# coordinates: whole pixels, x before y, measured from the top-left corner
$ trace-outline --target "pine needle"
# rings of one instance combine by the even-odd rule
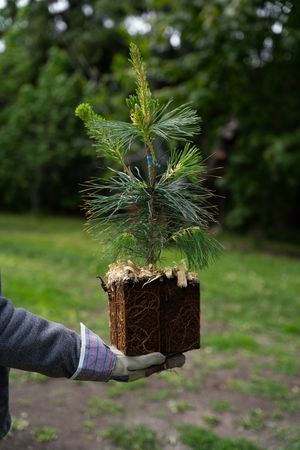
[[[184,104],[170,111],[166,111],[151,126],[151,130],[155,135],[167,140],[173,139],[174,140],[189,140],[195,135],[200,133],[200,128],[199,123],[201,119],[197,114],[196,111],[191,108],[189,104]]]
[[[189,268],[196,270],[202,269],[208,266],[211,261],[215,260],[222,250],[222,247],[220,243],[210,235],[198,227],[191,227],[180,230],[170,238],[175,241],[178,247],[185,255],[187,259]]]
[[[186,144],[183,150],[172,149],[171,152],[166,171],[161,175],[160,183],[164,183],[167,181],[174,180],[180,178],[184,176],[189,177],[195,179],[196,176],[202,174],[204,171],[204,167],[202,164],[202,156],[199,149],[195,146],[190,146],[190,144]]]

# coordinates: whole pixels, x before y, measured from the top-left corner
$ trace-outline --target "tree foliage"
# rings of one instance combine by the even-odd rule
[[[80,201],[79,186],[95,169],[95,159],[83,130],[78,130],[78,123],[73,113],[75,107],[82,98],[95,95],[100,81],[100,74],[109,72],[113,54],[128,46],[123,40],[121,27],[119,32],[103,25],[107,17],[118,22],[125,12],[129,14],[136,7],[118,6],[111,3],[94,1],[58,2],[47,0],[40,1],[30,0],[22,6],[18,6],[18,2],[8,0],[0,12],[0,71],[1,75],[0,92],[0,154],[1,158],[0,171],[0,207],[12,210],[77,211]],[[106,13],[101,13],[103,7]]]
[[[179,0],[168,4],[169,8],[159,12],[154,24],[152,46],[158,50],[152,61],[153,73],[159,73],[160,95],[166,98],[174,91],[178,100],[191,101],[202,113],[205,125],[202,142],[208,155],[220,148],[219,134],[222,127],[233,118],[239,123],[239,132],[236,140],[227,148],[220,149],[227,154],[221,163],[226,165],[226,171],[220,185],[216,182],[216,188],[225,198],[226,224],[231,227],[243,229],[247,227],[260,229],[269,234],[280,228],[298,228],[300,223],[300,208],[297,199],[300,194],[299,110],[300,106],[299,76],[300,64],[300,36],[298,30],[300,15],[299,3],[292,1],[256,1],[240,0],[225,2],[218,0],[208,2]],[[165,42],[167,29],[169,42]]]
[[[51,0],[20,2],[8,0],[0,12],[0,71],[2,75],[0,86],[0,144],[1,160],[0,173],[1,207],[20,210],[38,204],[45,209],[68,210],[78,203],[78,184],[87,177],[94,165],[93,156],[83,130],[78,130],[72,111],[80,99],[97,105],[97,113],[106,117],[107,129],[115,118],[121,119],[119,128],[123,126],[127,111],[124,99],[129,94],[129,106],[136,121],[148,121],[149,140],[161,138],[160,152],[165,154],[168,148],[165,138],[172,132],[172,140],[179,141],[191,136],[194,143],[201,147],[207,157],[220,149],[220,131],[233,118],[239,125],[238,137],[225,151],[225,173],[222,180],[215,179],[215,188],[226,197],[224,207],[226,224],[235,228],[257,227],[268,231],[286,227],[299,227],[300,163],[299,98],[300,38],[298,30],[300,10],[297,1],[233,0],[228,1],[180,0],[126,0],[122,2],[110,2],[106,0],[85,0],[58,2]],[[157,98],[164,104],[173,99],[167,110],[156,108],[154,100],[151,118],[143,116],[144,103],[151,94],[145,90],[145,97],[139,105],[135,100],[133,78],[127,63],[128,42],[133,39],[139,44],[148,67],[148,76]],[[138,160],[142,154],[137,136],[132,143],[132,128],[127,125],[122,130],[127,147],[131,145],[130,160]],[[191,134],[194,124],[188,118],[182,128],[187,113],[192,116],[190,104],[201,112],[205,125],[201,136]],[[180,127],[174,127],[174,113]],[[41,80],[47,76],[47,85]],[[137,106],[133,112],[130,103]],[[65,134],[62,123],[67,124]]]
[[[154,265],[159,261],[163,248],[173,241],[186,257],[190,268],[201,269],[207,266],[211,258],[215,257],[220,250],[220,245],[212,237],[207,234],[206,229],[213,216],[206,204],[207,198],[211,193],[205,189],[199,176],[203,173],[202,157],[198,148],[186,144],[182,151],[173,149],[165,171],[160,169],[160,164],[157,158],[154,126],[158,129],[166,123],[166,116],[173,118],[168,125],[169,134],[165,134],[166,140],[170,141],[174,135],[191,137],[197,130],[196,123],[200,121],[195,111],[188,107],[180,107],[168,112],[169,103],[162,105],[153,97],[149,87],[143,62],[139,50],[135,44],[130,45],[131,60],[136,76],[136,95],[129,98],[131,124],[110,121],[109,127],[104,118],[96,114],[88,104],[82,104],[76,109],[76,113],[86,124],[89,134],[95,139],[98,153],[104,151],[106,155],[118,160],[121,170],[112,170],[111,177],[107,179],[95,179],[86,190],[86,207],[90,230],[96,233],[103,233],[103,225],[110,234],[115,258],[127,258],[141,259],[143,264]],[[148,176],[143,177],[137,167],[133,168],[125,162],[126,151],[130,151],[130,144],[127,140],[130,133],[130,141],[138,137],[145,149],[145,161],[147,161]]]

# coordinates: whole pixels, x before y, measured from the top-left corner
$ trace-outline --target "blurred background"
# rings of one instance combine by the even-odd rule
[[[206,184],[216,192],[219,224],[216,230],[226,250],[220,260],[200,276],[202,287],[202,351],[188,353],[186,368],[178,373],[167,373],[131,386],[85,384],[51,380],[31,374],[12,371],[12,404],[15,426],[1,448],[40,448],[41,442],[47,442],[47,449],[188,449],[215,450],[300,449],[300,278],[300,149],[300,9],[297,1],[227,0],[122,0],[0,0],[0,261],[4,291],[16,304],[77,329],[80,320],[108,339],[107,300],[96,284],[95,275],[105,273],[109,259],[101,250],[101,240],[96,243],[84,232],[80,190],[83,182],[94,176],[106,174],[106,162],[96,156],[80,120],[73,113],[81,101],[89,102],[107,118],[129,121],[125,97],[134,91],[134,77],[127,58],[130,41],[138,43],[147,66],[150,84],[156,96],[164,102],[173,97],[175,105],[190,101],[202,118],[202,133],[195,140],[206,158],[208,171]],[[175,256],[171,249],[164,254],[166,262],[173,263]]]
[[[190,101],[202,117],[202,133],[197,142],[207,158],[209,171],[214,175],[223,175],[219,180],[210,179],[210,183],[224,199],[219,201],[222,227],[238,230],[252,229],[270,235],[285,236],[299,227],[300,151],[299,105],[300,101],[299,68],[300,64],[299,5],[286,1],[231,0],[226,1],[147,0],[114,2],[105,0],[85,1],[69,1],[1,0],[0,43],[1,103],[0,156],[0,206],[3,210],[23,212],[79,213],[79,184],[101,170],[101,162],[95,163],[95,156],[80,122],[74,115],[74,109],[82,100],[91,102],[99,112],[107,117],[129,120],[124,98],[134,90],[133,76],[128,60],[128,45],[131,40],[140,46],[147,65],[151,86],[159,98],[166,100],[173,97],[175,104]]]

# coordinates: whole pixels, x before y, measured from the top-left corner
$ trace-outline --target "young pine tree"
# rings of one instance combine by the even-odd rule
[[[136,44],[130,44],[130,55],[136,78],[136,92],[127,99],[130,115],[131,123],[107,120],[95,113],[89,104],[80,104],[75,112],[84,122],[90,137],[94,140],[97,151],[108,160],[112,160],[118,163],[120,170],[110,169],[111,176],[107,179],[96,179],[90,182],[85,192],[87,216],[90,229],[94,234],[106,232],[112,244],[114,260],[124,261],[129,258],[144,265],[155,265],[159,262],[163,248],[173,241],[186,257],[189,269],[198,270],[203,268],[216,256],[220,249],[220,244],[207,233],[208,224],[214,219],[207,201],[212,194],[203,185],[202,179],[204,168],[201,153],[197,147],[189,142],[200,130],[199,124],[200,119],[188,103],[176,108],[171,108],[171,101],[164,105],[153,97],[147,81],[145,67]],[[127,155],[134,141],[143,146],[147,168],[146,176],[142,175],[137,167],[130,167],[127,163]],[[166,168],[162,171],[157,159],[156,144],[159,138],[170,142],[184,142],[182,149],[172,148]]]

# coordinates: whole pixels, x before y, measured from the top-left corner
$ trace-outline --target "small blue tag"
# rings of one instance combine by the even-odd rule
[[[148,154],[147,159],[148,166],[153,166],[153,159],[151,155],[149,155]]]

